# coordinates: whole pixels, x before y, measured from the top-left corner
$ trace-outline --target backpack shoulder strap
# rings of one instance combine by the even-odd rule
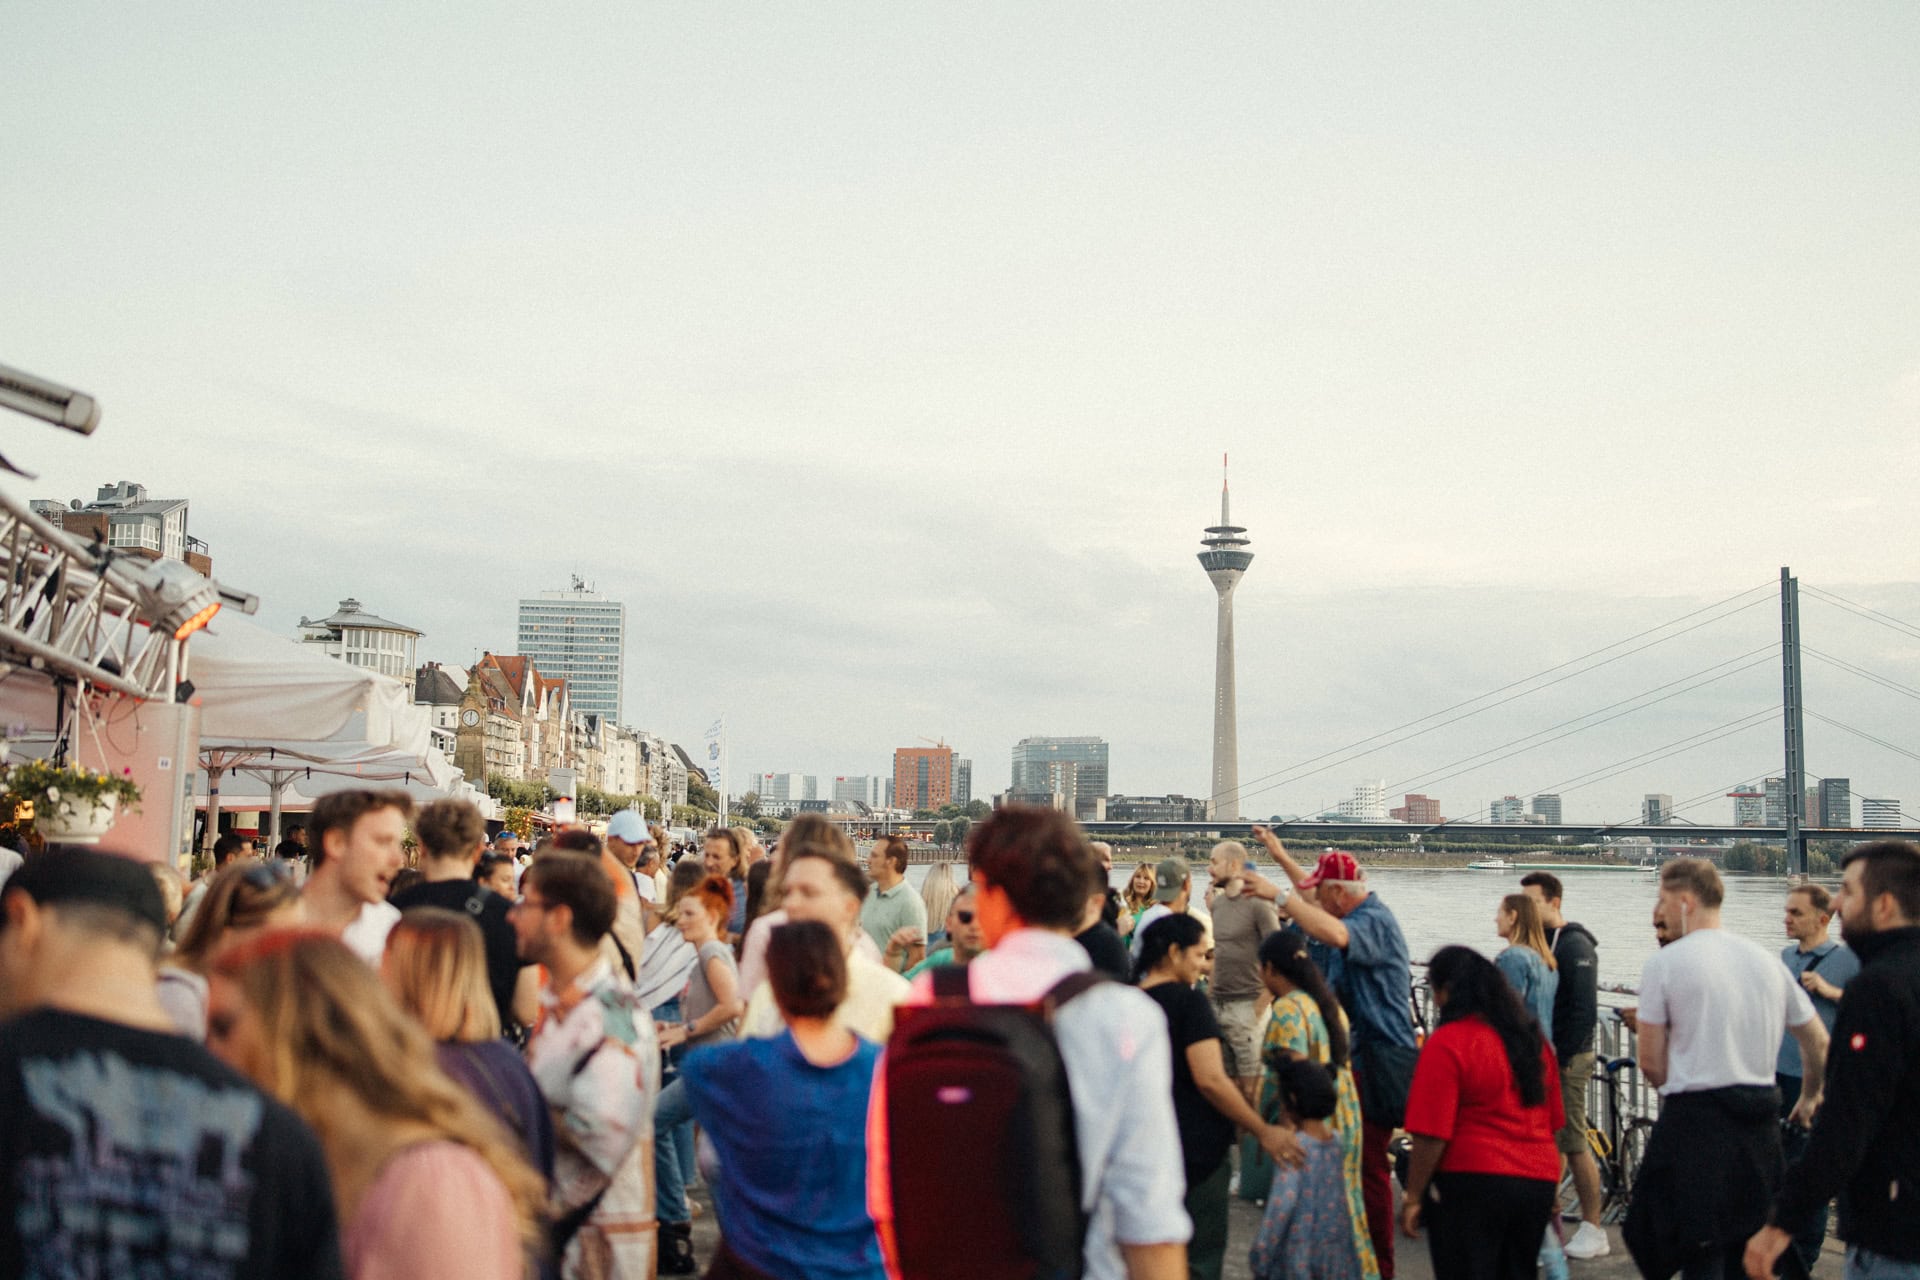
[[[630,982],[637,977],[635,962],[628,950],[620,941],[617,935],[610,930],[606,936],[611,939]]]
[[[965,965],[945,964],[934,967],[931,971],[933,995],[938,1000],[970,1000],[970,983]]]
[[[1112,980],[1098,970],[1086,970],[1070,974],[1061,980],[1042,998],[1041,1007],[1050,1019],[1064,1006],[1089,990]]]

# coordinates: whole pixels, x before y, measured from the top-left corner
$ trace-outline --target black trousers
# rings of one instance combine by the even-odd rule
[[[1537,1273],[1537,1258],[1551,1214],[1557,1185],[1554,1181],[1485,1174],[1439,1172],[1433,1177],[1422,1208],[1435,1280],[1533,1280]]]

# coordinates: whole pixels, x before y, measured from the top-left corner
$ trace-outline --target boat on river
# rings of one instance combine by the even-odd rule
[[[1467,864],[1467,869],[1474,870],[1509,871],[1515,869],[1514,864],[1503,858],[1492,858],[1472,861]]]

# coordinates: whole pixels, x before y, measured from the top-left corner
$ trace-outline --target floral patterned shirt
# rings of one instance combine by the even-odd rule
[[[659,1054],[650,1012],[641,1008],[632,986],[601,959],[564,990],[546,989],[528,1050],[528,1065],[554,1115],[556,1142],[553,1207],[557,1219],[600,1195],[591,1216],[570,1243],[561,1264],[566,1280],[601,1280],[606,1277],[643,1279],[652,1275],[657,1231],[654,1203],[651,1109],[659,1090]]]

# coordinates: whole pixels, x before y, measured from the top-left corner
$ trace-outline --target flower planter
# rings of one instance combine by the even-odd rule
[[[97,844],[111,827],[117,814],[117,797],[109,795],[92,800],[41,800],[36,803],[35,828],[48,843],[81,844]]]

